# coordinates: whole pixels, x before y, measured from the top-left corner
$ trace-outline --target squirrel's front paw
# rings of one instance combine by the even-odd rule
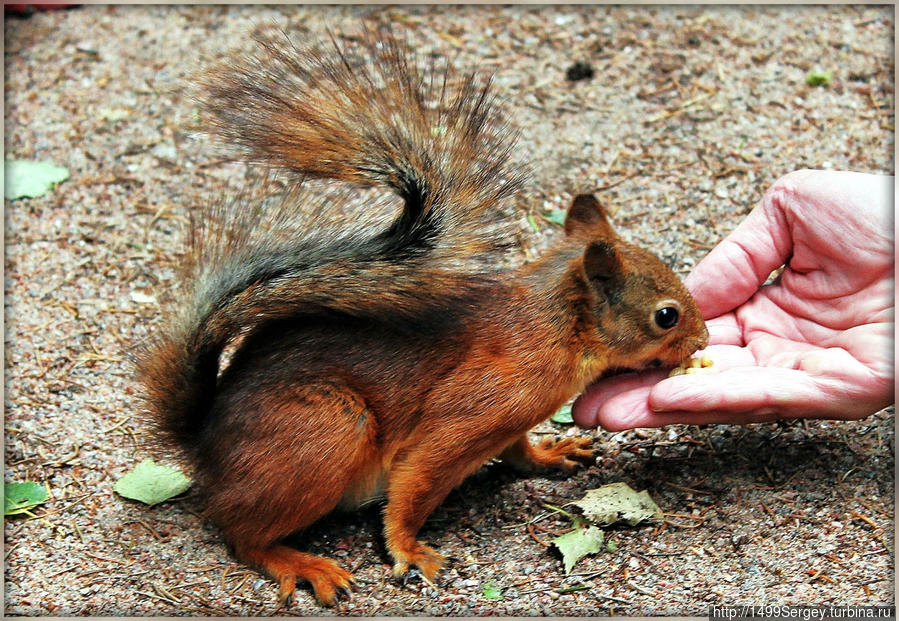
[[[545,438],[537,446],[533,447],[533,453],[532,458],[535,465],[546,468],[557,468],[568,472],[574,470],[580,464],[586,464],[592,462],[594,453],[591,447],[593,439],[580,436],[578,437],[569,437],[558,441],[552,438]]]
[[[439,570],[445,564],[445,558],[429,546],[416,542],[411,549],[393,553],[394,558],[393,573],[396,578],[401,578],[407,574],[411,566],[417,567],[426,582],[433,584],[433,580]]]

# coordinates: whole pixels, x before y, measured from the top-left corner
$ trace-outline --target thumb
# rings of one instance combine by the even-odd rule
[[[848,394],[851,390],[836,378],[815,376],[802,369],[771,367],[743,367],[725,370],[717,374],[680,376],[658,384],[649,392],[648,407],[657,414],[669,412],[718,413],[721,422],[727,422],[730,417],[737,421],[745,414],[751,412],[775,413],[779,418],[828,418],[848,420],[860,418],[877,410],[884,405],[862,398],[854,398]]]
[[[651,410],[658,413],[673,411],[737,413],[766,408],[791,406],[802,392],[809,393],[814,386],[801,387],[808,377],[805,373],[791,369],[760,367],[741,367],[710,374],[684,375],[666,380],[653,387],[649,395],[648,403]]]
[[[796,183],[801,180],[801,173],[794,173],[777,181],[743,222],[705,257],[684,281],[706,319],[716,317],[732,310],[747,301],[767,279],[772,271],[784,264],[792,253],[792,242],[789,221],[785,214],[786,195],[793,191]]]

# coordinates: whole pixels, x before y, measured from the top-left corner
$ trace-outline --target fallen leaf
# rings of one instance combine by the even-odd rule
[[[807,74],[805,81],[810,86],[827,86],[831,80],[833,76],[832,72],[820,70],[821,69],[814,69]]]
[[[139,291],[132,291],[130,294],[131,300],[137,303],[142,304],[156,304],[156,298],[152,296],[143,293]]]
[[[572,406],[569,404],[561,407],[550,419],[553,422],[559,424],[573,424],[574,422],[572,414]]]
[[[564,226],[566,215],[566,211],[561,209],[554,209],[543,213],[544,217],[551,222],[560,226]]]
[[[616,522],[623,521],[633,526],[640,522],[662,514],[661,510],[651,498],[646,490],[637,493],[625,483],[617,482],[589,490],[582,499],[571,503],[581,508],[587,518],[598,524],[611,524]]]
[[[56,184],[69,178],[69,170],[63,167],[59,167],[47,162],[38,162],[26,160],[6,160],[4,168],[4,195],[6,199],[13,200],[25,197],[33,198],[43,196]]]
[[[551,542],[562,554],[566,574],[569,574],[573,566],[582,558],[587,555],[601,551],[604,538],[604,532],[596,526],[589,526],[585,528],[578,528],[558,537],[554,538]]]
[[[502,592],[493,582],[489,582],[484,585],[482,593],[484,598],[488,600],[497,600],[502,599]]]
[[[178,470],[173,468],[156,464],[153,460],[148,459],[141,462],[129,473],[123,476],[115,485],[114,491],[123,497],[139,501],[151,506],[160,503],[186,491],[191,485],[191,480]]]
[[[25,513],[46,501],[48,494],[47,488],[43,485],[32,481],[4,483],[4,514],[7,516]]]
[[[123,108],[105,108],[100,111],[100,118],[107,121],[114,122],[120,121],[129,118],[132,114],[131,110]]]

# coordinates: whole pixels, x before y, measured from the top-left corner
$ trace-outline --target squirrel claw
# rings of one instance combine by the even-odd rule
[[[409,564],[404,562],[396,561],[392,568],[392,572],[395,579],[401,579],[405,577],[408,573],[410,569]]]
[[[537,464],[546,467],[553,467],[568,471],[572,471],[582,464],[589,464],[594,458],[594,451],[590,448],[592,444],[592,439],[585,437],[570,437],[557,441],[552,438],[545,438],[535,449]]]
[[[435,589],[437,589],[437,585],[430,579],[425,575],[421,573],[421,577],[423,581],[431,587]]]
[[[294,597],[296,578],[290,579],[286,577],[281,580],[278,596],[278,604],[275,610],[277,611],[283,608],[289,608],[293,601]]]
[[[407,583],[409,578],[412,574],[412,568],[406,563],[395,563],[392,570],[394,576],[404,587]],[[415,568],[415,572],[421,579],[421,580],[434,589],[438,588],[434,581],[427,576],[422,570]]]
[[[322,566],[318,571],[305,573],[302,577],[311,583],[315,597],[322,605],[329,606],[335,605],[339,595],[343,594],[348,597],[355,579],[351,573],[341,568],[335,562],[323,559]],[[280,577],[279,584],[278,605],[276,610],[289,607],[293,603],[296,587],[297,575],[287,574]]]
[[[341,568],[335,563],[329,575],[323,576],[319,579],[312,581],[313,589],[315,593],[316,599],[324,605],[331,606],[335,605],[339,594],[344,594],[349,597],[352,585],[356,582],[353,575],[349,572]]]
[[[436,574],[444,564],[445,558],[431,547],[417,543],[411,552],[403,553],[401,559],[399,554],[394,555],[396,559],[392,571],[395,578],[401,579],[407,576],[411,566],[415,565],[424,582],[436,588],[433,580]]]

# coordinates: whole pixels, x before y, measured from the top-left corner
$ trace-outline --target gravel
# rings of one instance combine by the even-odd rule
[[[890,6],[766,7],[336,7],[86,6],[5,20],[6,155],[68,166],[72,177],[41,198],[6,201],[6,379],[5,480],[46,482],[53,497],[31,516],[6,520],[4,612],[17,615],[252,615],[275,613],[276,587],[231,558],[217,529],[201,519],[202,503],[192,495],[149,508],[114,495],[113,483],[145,456],[187,468],[177,457],[160,452],[140,411],[127,354],[155,325],[178,262],[189,213],[245,182],[244,167],[223,163],[200,133],[202,118],[189,98],[191,74],[235,49],[248,49],[251,31],[285,28],[299,41],[354,32],[362,21],[391,22],[421,50],[494,72],[496,89],[523,135],[515,156],[533,170],[526,200],[516,205],[524,257],[537,253],[559,229],[543,216],[582,191],[597,191],[625,236],[654,250],[683,275],[741,219],[776,178],[796,168],[813,167],[894,173],[893,11]],[[894,414],[892,407],[859,422],[794,422],[738,428],[721,425],[596,434],[598,461],[575,475],[521,478],[500,464],[488,464],[452,493],[420,534],[451,559],[433,589],[414,576],[401,585],[390,577],[378,507],[330,517],[296,540],[299,546],[334,557],[356,573],[359,584],[351,599],[328,611],[316,606],[304,585],[288,615],[705,615],[709,604],[885,604],[894,601]],[[524,524],[602,484],[618,480],[646,490],[670,516],[667,522],[609,531],[618,549],[584,558],[568,577],[547,541],[571,526],[556,513],[528,528]],[[594,77],[569,82],[565,73],[578,62],[591,67]],[[805,84],[808,72],[821,69],[834,75],[824,87]],[[536,433],[582,433],[546,423]],[[501,600],[484,597],[488,584],[502,589]]]

